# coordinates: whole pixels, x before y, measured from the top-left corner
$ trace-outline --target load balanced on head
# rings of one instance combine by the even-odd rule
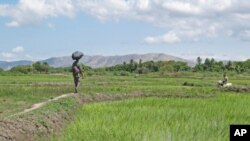
[[[78,88],[80,84],[80,78],[81,76],[83,79],[83,75],[80,65],[78,63],[79,61],[84,55],[82,52],[78,51],[74,52],[72,55],[72,59],[75,60],[72,65],[72,70],[74,81],[75,89],[75,93],[78,93]]]

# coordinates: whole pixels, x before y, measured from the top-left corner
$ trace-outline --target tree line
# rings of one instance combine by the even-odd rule
[[[187,64],[186,62],[176,61],[156,61],[158,62],[151,61],[143,62],[143,64],[141,59],[139,62],[137,62],[131,59],[129,63],[123,62],[125,63],[106,68],[106,71],[126,71],[132,73],[136,73],[143,74],[141,73],[160,72],[162,73],[167,72],[177,72],[182,71],[203,72],[222,72],[233,71],[238,73],[249,72],[250,72],[250,59],[249,59],[245,61],[229,61],[225,62],[221,61],[216,61],[215,59],[211,58],[212,59],[207,58],[203,61],[204,60],[200,57],[199,56],[196,60],[196,65],[192,67]]]
[[[129,63],[123,62],[125,63],[109,67],[106,67],[106,71],[126,71],[132,73],[140,73],[138,74],[146,73],[164,71],[176,72],[181,71],[187,71],[191,69],[192,68],[188,66],[186,62],[174,61],[158,61],[156,62],[152,61],[142,62],[141,58],[138,63],[132,59],[131,59]]]
[[[205,58],[204,60],[200,57],[199,56],[196,60],[196,65],[192,67],[187,64],[186,62],[176,61],[148,61],[144,62],[141,59],[137,62],[132,59],[128,62],[123,62],[123,64],[119,64],[114,66],[101,68],[92,68],[87,66],[83,64],[80,64],[84,71],[92,73],[101,74],[107,72],[119,72],[124,73],[124,75],[128,74],[129,73],[134,73],[143,74],[155,72],[165,73],[166,72],[178,72],[182,71],[201,72],[218,72],[233,71],[238,73],[249,72],[250,72],[250,59],[245,61],[226,61],[228,62],[217,61],[214,59]],[[32,73],[58,73],[71,72],[71,67],[66,67],[56,68],[52,67],[46,62],[36,62],[31,65],[19,66],[14,67],[7,72],[19,73],[23,73],[25,74]],[[1,72],[5,71],[2,69],[0,69],[0,73]]]
[[[25,74],[34,73],[63,73],[72,72],[71,67],[57,67],[57,68],[49,66],[50,65],[46,62],[38,62],[40,61],[36,62],[30,65],[26,65],[18,66],[14,67],[7,71],[7,72],[14,73],[21,73]],[[80,64],[81,68],[83,68],[83,70],[87,70],[87,71],[93,68],[87,66],[83,64]],[[1,69],[3,71],[1,68],[0,71],[1,73]]]
[[[207,71],[212,72],[219,72],[230,71],[234,71],[238,73],[247,72],[249,72],[250,70],[250,59],[249,59],[245,61],[226,61],[228,62],[216,61],[216,60],[212,58],[213,59],[206,58],[204,61],[204,63],[202,63],[203,61],[201,57],[198,57],[196,61],[197,61],[196,65],[193,69],[193,71],[197,72],[203,72]]]

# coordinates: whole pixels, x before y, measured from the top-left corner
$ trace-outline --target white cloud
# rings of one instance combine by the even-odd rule
[[[10,61],[14,59],[14,60],[19,58],[22,57],[22,54],[20,53],[24,52],[24,47],[20,46],[18,46],[14,48],[10,51],[4,52],[0,52],[0,58],[6,60],[6,61]]]
[[[191,42],[189,41],[196,42],[202,40],[204,37],[209,38],[213,38],[217,37],[218,32],[221,27],[215,23],[210,25],[205,28],[199,27],[200,25],[196,23],[193,23],[193,26],[194,24],[196,28],[190,27],[184,23],[176,23],[175,27],[176,26],[180,28],[178,28],[174,27],[173,30],[172,30],[161,36],[156,36],[154,37],[150,36],[145,38],[144,41],[151,44],[154,43],[170,43],[187,42]],[[224,34],[229,36],[229,31],[228,31],[225,33]]]
[[[43,20],[44,20],[50,17],[64,16],[69,17],[74,17],[75,13],[75,8],[73,4],[73,0],[21,0],[15,5],[0,5],[0,16],[4,16],[9,17],[14,21],[7,23],[6,22],[6,26],[12,27],[16,27],[18,25],[32,24],[36,24]]]
[[[9,6],[5,4],[0,4],[0,16],[6,16],[7,15],[7,11]]]
[[[240,36],[242,40],[246,41],[250,41],[250,30],[244,30],[246,31],[242,31],[239,35]]]
[[[55,25],[51,23],[47,23],[49,24],[47,26],[52,29],[55,29]]]
[[[150,2],[152,1],[149,0],[138,0],[137,3],[137,7],[141,10],[149,10],[150,6]]]
[[[0,16],[10,17],[10,23],[6,23],[6,26],[11,27],[16,27],[24,25],[35,24],[39,23],[45,19],[62,16],[71,18],[82,12],[89,14],[103,21],[110,20],[135,20],[149,23],[160,28],[166,32],[167,37],[155,36],[157,37],[147,37],[148,42],[154,42],[155,39],[160,42],[170,43],[172,39],[173,42],[186,41],[198,41],[204,38],[214,38],[219,36],[231,36],[233,33],[241,38],[245,38],[244,31],[250,29],[250,5],[249,0],[173,0],[19,0],[18,4],[12,5],[0,4]],[[169,34],[171,31],[172,35]]]
[[[97,18],[101,20],[114,19],[118,19],[123,17],[129,17],[130,15],[133,10],[127,2],[129,2],[130,1],[120,0],[103,0],[99,1],[85,0],[78,0],[78,8],[85,12],[97,17]],[[130,11],[131,9],[132,11]]]
[[[34,57],[29,54],[26,54],[25,57],[26,59],[34,61],[36,59]]]
[[[21,46],[17,46],[17,47],[12,49],[12,52],[15,53],[20,53],[24,51],[24,48]]]
[[[1,55],[2,57],[10,59],[11,58],[15,57],[16,56],[12,53],[6,52],[2,52]]]
[[[166,8],[167,11],[171,11],[183,14],[188,14],[199,15],[203,13],[204,11],[200,8],[202,7],[200,7],[193,5],[190,3],[178,1],[170,1],[172,2],[167,2],[163,3],[163,7]]]
[[[150,23],[155,26],[162,28],[166,32],[165,37],[162,35],[153,37],[151,36],[144,39],[148,43],[174,43],[182,41],[199,41],[205,38],[215,38],[219,36],[230,36],[234,33],[247,28],[250,27],[249,19],[250,11],[250,3],[246,0],[220,0],[222,1],[214,0],[144,0],[146,1],[138,0],[122,0],[118,1],[123,4],[121,5],[113,2],[113,0],[93,1],[84,0],[80,2],[81,4],[80,9],[102,20],[124,19],[137,20]],[[168,34],[171,32],[173,34]]]
[[[11,21],[13,22],[9,22],[5,24],[7,27],[18,27],[19,25],[19,23],[15,21]]]
[[[176,43],[181,41],[179,37],[173,32],[171,32],[164,35],[155,37],[149,36],[151,37],[146,37],[145,40],[146,43]]]

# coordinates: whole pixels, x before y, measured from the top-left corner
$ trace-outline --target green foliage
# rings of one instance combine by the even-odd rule
[[[105,75],[106,74],[106,70],[105,69],[107,68],[97,68],[92,71],[97,75]]]
[[[26,66],[19,66],[13,67],[10,71],[10,72],[19,73],[27,74],[31,72],[33,72],[33,67],[29,65],[24,65]]]
[[[35,71],[39,72],[40,73],[45,72],[43,73],[48,73],[49,69],[49,66],[47,62],[42,62],[44,63],[38,62],[36,62],[33,64],[32,65]]]
[[[129,72],[125,71],[121,71],[120,74],[120,76],[129,76],[131,74]]]
[[[48,73],[50,68],[48,64],[46,62],[42,63],[41,62],[38,62],[34,63],[31,65],[18,66],[14,67],[11,70],[10,68],[10,72],[19,73],[27,74],[30,73],[37,73],[35,72],[42,73]]]
[[[91,70],[92,70],[92,68],[83,64],[82,62],[80,65],[80,66],[82,70],[87,72]]]
[[[199,56],[197,59],[197,63],[195,67],[193,69],[194,72],[204,72],[202,71],[217,72],[234,71],[238,73],[242,73],[245,72],[250,71],[250,60],[239,62],[241,61],[229,61],[226,63],[225,64],[221,61],[217,61],[212,58],[213,59],[206,58],[203,64],[202,61],[202,60]]]
[[[23,74],[21,75],[17,73],[13,73],[9,74],[8,73],[4,76],[0,75],[0,102],[1,100],[0,109],[0,118],[4,116],[13,114],[21,111],[35,103],[36,103],[47,100],[51,98],[62,94],[69,93],[73,91],[72,85],[70,85],[74,83],[71,80],[71,76],[54,75],[42,74]]]
[[[119,64],[114,66],[108,67],[105,68],[106,71],[126,71],[131,72],[131,73],[136,71],[138,67],[138,63],[136,62],[135,62],[132,58],[129,63],[128,65],[126,62],[123,62],[123,64]]]
[[[93,76],[95,74],[94,71],[90,70],[92,71],[87,71],[85,74],[88,76]]]
[[[177,141],[181,141],[185,140],[190,141],[198,141],[205,140],[212,141],[216,140],[221,141],[228,140],[229,136],[229,125],[233,123],[241,124],[245,124],[249,123],[248,115],[250,111],[248,107],[250,106],[249,101],[249,95],[222,95],[217,98],[209,99],[188,99],[180,98],[182,99],[174,98],[149,98],[126,100],[118,102],[107,102],[85,105],[82,108],[79,112],[75,121],[69,126],[65,130],[62,135],[51,140],[60,141],[93,141],[101,141],[105,140],[112,141],[140,141],[144,140],[151,141],[172,140]]]
[[[39,73],[67,73],[72,71],[71,67],[60,67],[54,68],[56,67],[50,67],[48,63],[46,62],[36,62],[31,65],[17,66],[12,68],[9,72],[17,74],[18,73],[24,74]],[[92,68],[83,64],[80,64],[80,66],[82,69],[82,70],[87,72],[92,70]],[[1,73],[1,69],[0,71]]]
[[[123,64],[119,64],[114,66],[109,67],[95,68],[94,69],[90,67],[83,64],[80,64],[80,66],[84,72],[90,76],[95,75],[104,75],[108,72],[111,72],[116,75],[121,75],[120,72],[125,73],[122,71],[125,71],[131,73],[146,74],[150,73],[159,72],[162,76],[170,72],[187,72],[191,71],[196,72],[219,72],[221,73],[229,71],[229,72],[244,73],[250,72],[250,59],[246,61],[229,61],[226,63],[221,62],[223,61],[216,61],[216,60],[212,58],[213,59],[206,58],[202,63],[202,58],[198,56],[196,65],[193,68],[189,66],[186,62],[176,61],[158,61],[156,62],[152,61],[142,62],[141,58],[138,63],[132,59],[127,63],[123,61]],[[18,66],[11,69],[10,72],[27,74],[30,73],[67,73],[72,71],[70,67],[66,67],[56,68],[50,67],[45,61],[44,63],[40,62],[37,62],[31,65],[23,66]],[[4,70],[0,70],[1,73]]]
[[[201,65],[202,61],[202,58],[201,57],[197,57],[197,65]]]
[[[72,71],[71,68],[72,67],[57,67],[59,68],[50,67],[49,69],[49,73],[67,73]]]
[[[128,65],[125,61],[121,66],[121,64],[110,67],[106,67],[105,71],[126,71],[132,73],[145,74],[153,72],[174,72],[185,71],[189,71],[191,68],[186,64],[188,63],[176,61],[160,61],[156,62],[152,61],[143,62],[143,64],[141,58],[139,62],[140,63],[135,62],[134,60],[130,60],[130,62]]]
[[[95,74],[91,77],[87,77],[81,81],[81,85],[79,88],[79,95],[96,97],[90,100],[101,100],[106,96],[98,97],[99,93],[110,96],[121,96],[130,94],[134,95],[143,94],[147,96],[169,97],[167,98],[155,98],[128,100],[113,103],[109,102],[96,104],[85,104],[77,114],[74,122],[67,127],[61,135],[58,140],[111,140],[163,140],[167,138],[171,135],[171,140],[202,140],[206,137],[212,140],[226,140],[228,136],[228,125],[234,123],[245,124],[249,122],[249,89],[233,89],[223,90],[217,89],[216,84],[218,77],[221,77],[221,73],[213,72],[199,72],[195,73],[186,71],[164,73],[166,77],[159,77],[159,73],[149,73],[136,78],[132,75],[126,76],[119,76],[120,70],[117,76],[109,75],[97,75]],[[1,103],[0,108],[0,117],[5,117],[21,111],[26,108],[31,106],[35,103],[41,102],[62,94],[73,92],[73,82],[71,73],[65,74],[30,74],[12,77],[14,75],[4,76],[0,75],[0,99]],[[246,86],[243,88],[249,88],[250,84],[250,78],[249,73],[240,74],[230,71],[228,74],[233,85]],[[55,102],[59,104],[56,107],[68,107],[70,111],[71,104]],[[58,112],[55,107],[48,108],[46,104],[43,108],[50,112]],[[100,71],[107,73],[103,67]],[[37,114],[35,110],[33,114]],[[125,72],[130,74],[130,72],[126,71]],[[67,99],[67,98],[61,100],[63,101]]]

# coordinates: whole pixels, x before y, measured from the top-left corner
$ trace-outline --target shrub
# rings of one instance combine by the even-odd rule
[[[129,76],[131,74],[129,72],[125,71],[121,71],[120,74],[120,76]]]
[[[94,74],[94,72],[92,71],[87,71],[86,75],[89,76],[93,76]]]

